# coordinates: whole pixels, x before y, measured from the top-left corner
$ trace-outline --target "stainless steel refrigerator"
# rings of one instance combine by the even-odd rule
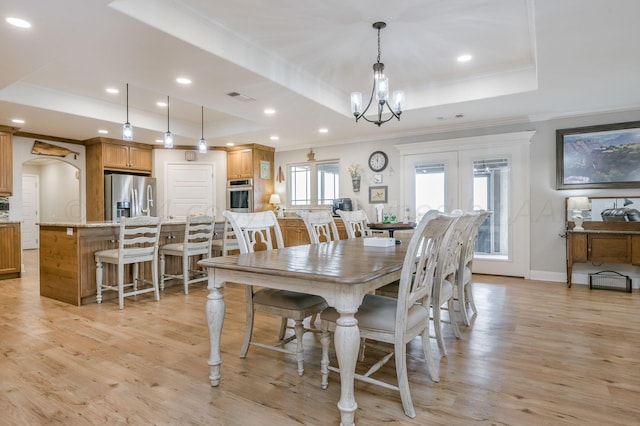
[[[153,178],[142,176],[118,174],[109,174],[105,176],[105,221],[119,221],[121,217],[152,216],[157,216],[155,203],[156,197],[156,180]]]

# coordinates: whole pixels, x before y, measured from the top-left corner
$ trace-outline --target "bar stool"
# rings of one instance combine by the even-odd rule
[[[237,239],[231,223],[225,219],[222,238],[212,240],[212,248],[216,253],[216,255],[225,256],[229,255],[234,251],[239,251],[239,247]]]
[[[98,251],[94,254],[96,263],[97,304],[102,302],[102,291],[107,290],[113,290],[118,292],[119,304],[119,309],[123,309],[125,297],[151,292],[155,292],[155,300],[159,301],[158,270],[158,245],[160,230],[160,217],[144,217],[122,218],[120,226],[118,244],[118,248]],[[117,264],[117,284],[104,284],[103,279],[103,263]],[[152,262],[151,270],[152,282],[139,278],[139,264],[143,262]],[[124,284],[124,265],[133,264],[133,275],[131,283]],[[152,284],[152,287],[137,288],[139,282]],[[125,292],[125,288],[131,288],[131,291]]]
[[[198,256],[203,256],[211,257],[211,246],[214,228],[215,219],[211,216],[191,216],[187,218],[183,242],[179,243],[173,243],[164,245],[159,248],[161,277],[160,288],[164,291],[164,284],[166,279],[182,279],[184,287],[184,294],[188,295],[188,286],[195,283],[207,281],[207,274],[206,270],[189,270],[191,257]],[[166,256],[172,256],[181,257],[182,261],[182,274],[166,274]]]

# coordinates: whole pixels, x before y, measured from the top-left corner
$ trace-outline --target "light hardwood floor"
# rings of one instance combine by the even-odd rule
[[[238,358],[244,324],[243,287],[229,286],[225,291],[228,311],[222,338],[223,374],[220,388],[211,388],[208,381],[208,336],[204,308],[207,292],[203,285],[194,285],[186,297],[180,285],[166,289],[158,303],[148,294],[125,300],[125,310],[119,311],[116,301],[77,307],[38,296],[37,251],[25,252],[27,270],[22,279],[0,281],[0,425],[62,424],[67,425],[119,424],[194,425],[338,425],[339,382],[336,375],[331,375],[327,391],[320,388],[320,336],[305,334],[305,375],[298,377],[294,357],[252,347],[246,360]],[[462,326],[463,339],[456,342],[450,329],[445,330],[448,358],[438,358],[435,343],[431,344],[440,366],[441,383],[431,383],[421,362],[409,360],[410,382],[417,418],[404,417],[398,393],[356,382],[357,424],[456,425],[640,425],[640,294],[588,289],[585,285],[566,289],[564,284],[478,276],[474,287],[479,313],[469,328]],[[255,330],[256,339],[275,337],[279,319],[258,315]],[[381,373],[394,376],[393,363],[384,367]],[[420,343],[411,344],[412,353],[420,354]]]

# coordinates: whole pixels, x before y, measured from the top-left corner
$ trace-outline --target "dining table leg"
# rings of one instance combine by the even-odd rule
[[[211,386],[218,386],[220,382],[220,369],[222,362],[220,350],[220,342],[226,307],[221,287],[216,287],[214,280],[214,272],[210,269],[208,275],[208,285],[209,293],[207,297],[206,308],[206,315],[210,338],[210,355],[208,361],[210,368],[210,373],[209,377]]]
[[[355,311],[351,312],[347,312],[337,309],[340,316],[336,322],[336,327],[334,333],[334,344],[336,355],[340,370],[341,392],[341,396],[337,405],[341,416],[341,426],[351,426],[355,425],[354,419],[357,406],[354,396],[354,377],[357,360],[360,341],[360,334],[357,320],[355,317]]]

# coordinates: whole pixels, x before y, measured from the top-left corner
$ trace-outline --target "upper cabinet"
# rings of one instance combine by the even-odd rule
[[[0,131],[0,196],[11,196],[13,192],[13,170],[12,164],[13,157],[12,150],[12,134],[10,133]]]
[[[87,210],[87,221],[104,221],[104,178],[105,172],[121,172],[147,176],[152,174],[152,148],[148,145],[105,138],[95,138],[85,141],[87,156],[86,186]]]
[[[253,149],[243,149],[235,151],[229,151],[227,158],[227,179],[237,179],[252,178],[254,177],[253,154]]]
[[[152,168],[152,149],[149,147],[143,147],[102,142],[102,148],[103,168],[109,170],[124,170],[151,174]]]

